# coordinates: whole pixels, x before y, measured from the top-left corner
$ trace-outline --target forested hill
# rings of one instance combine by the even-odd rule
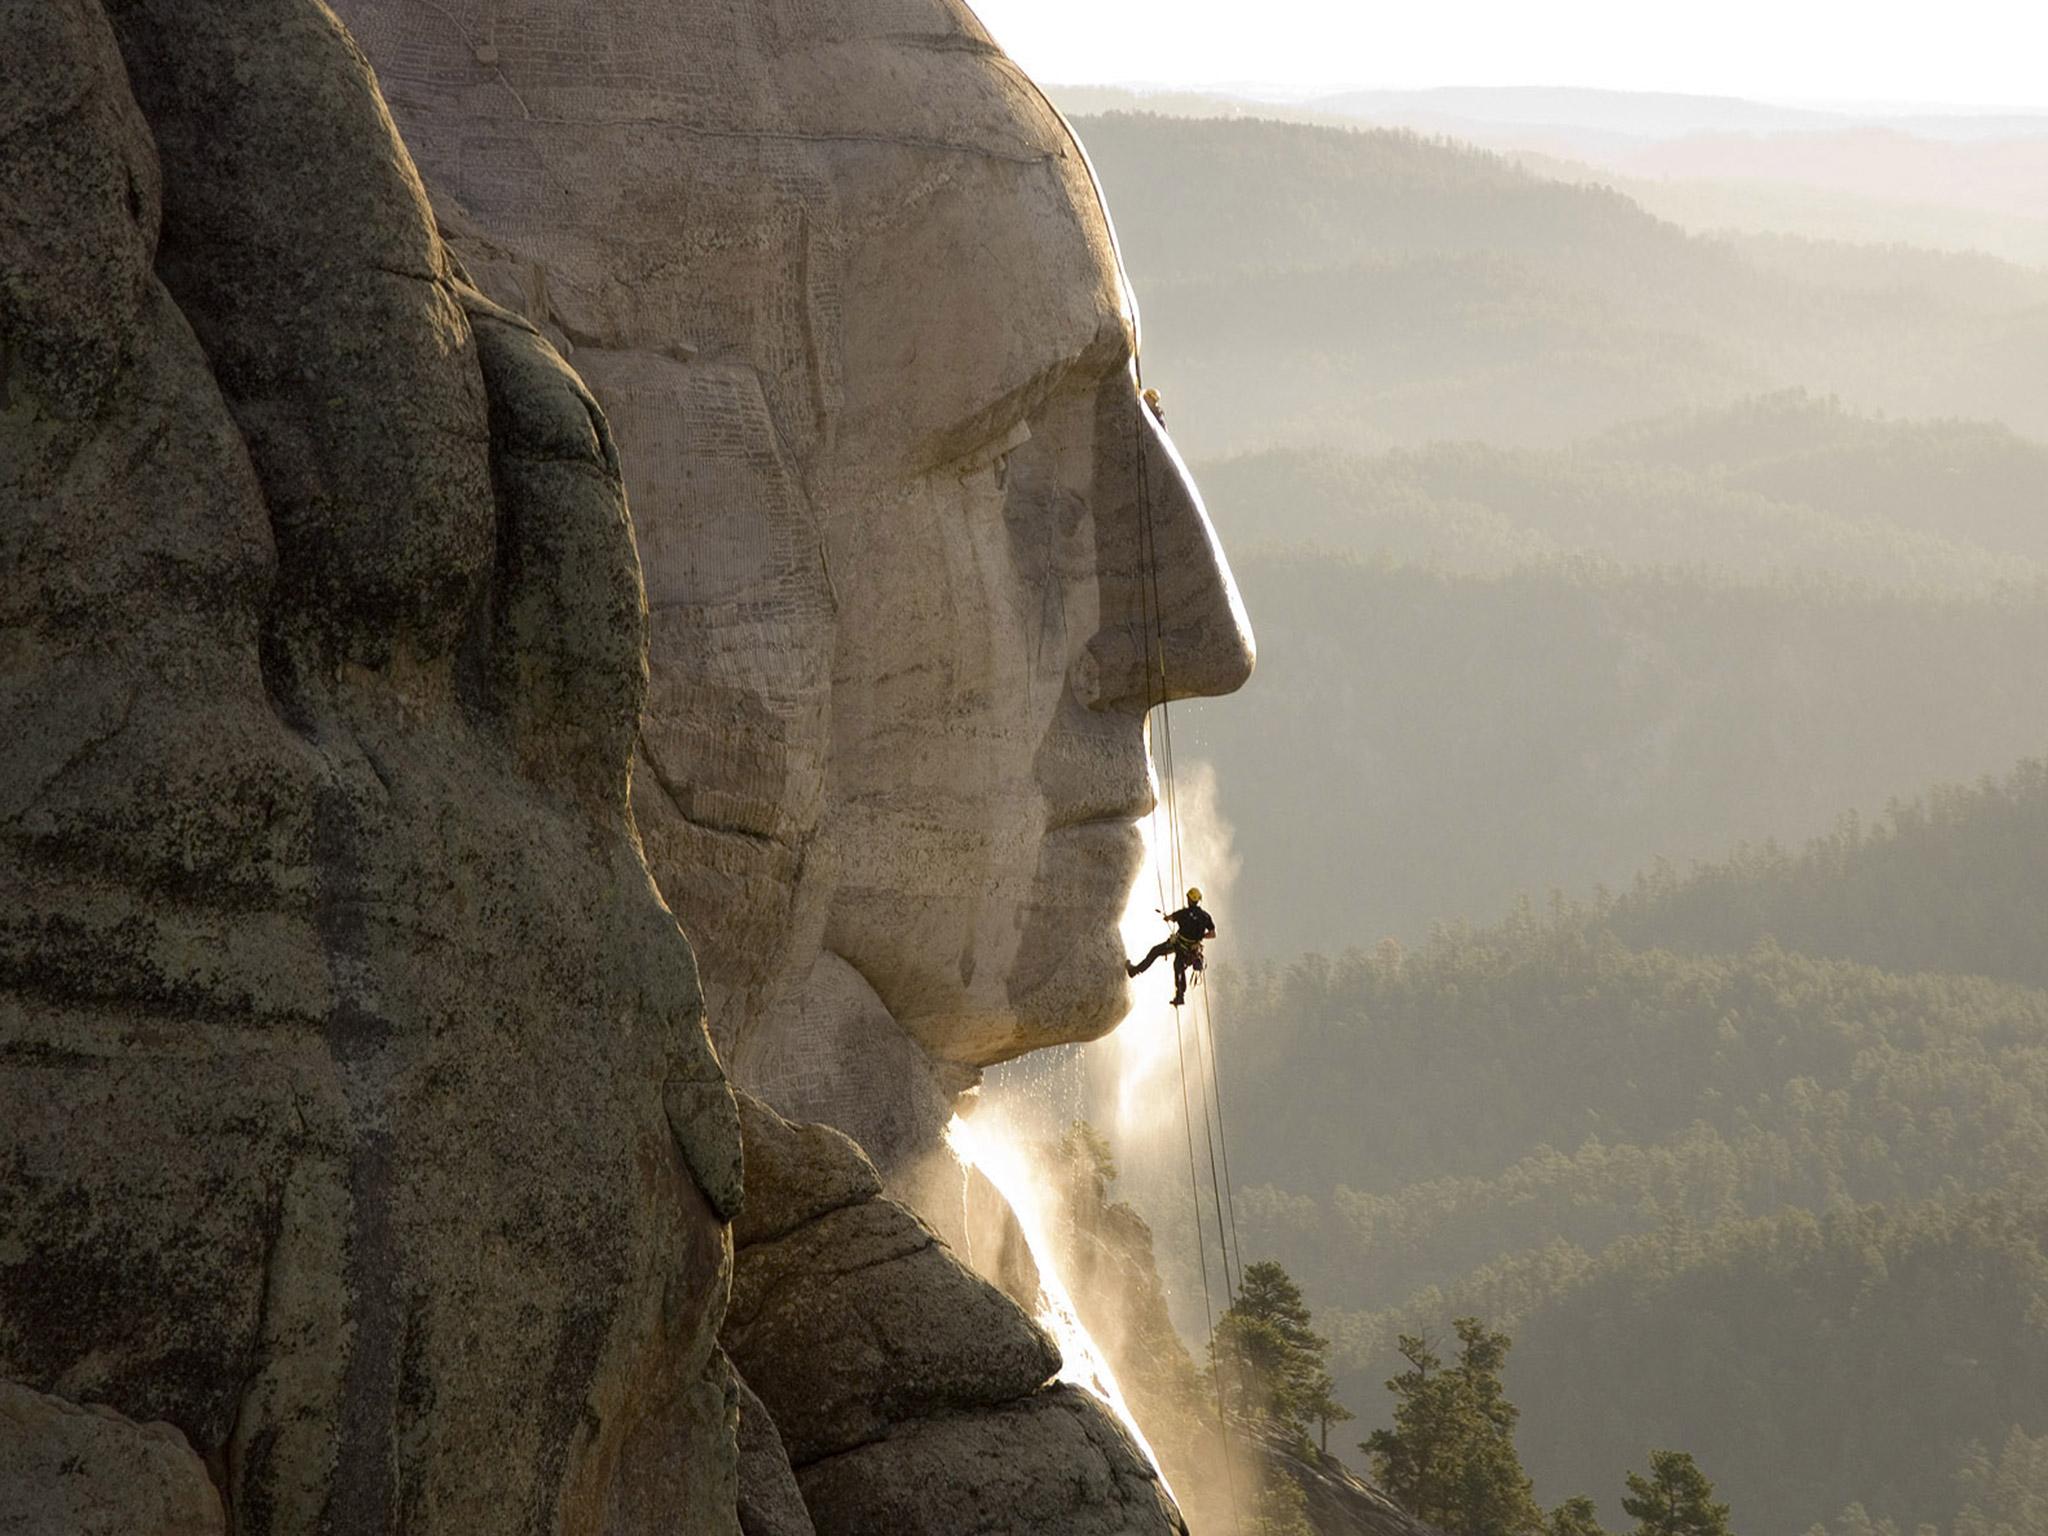
[[[1682,874],[1667,862],[1642,877],[1595,919],[1628,944],[1694,951],[1737,951],[1767,940],[1811,954],[1915,970],[1973,973],[2048,988],[2048,764],[2035,758],[2002,779],[1942,788],[1887,807],[1879,818],[1845,816],[1830,834],[1810,841],[1797,854],[1771,841]]]
[[[1964,303],[1937,283],[1873,289],[1856,268],[1831,281],[1825,255],[1797,269],[1747,254],[1736,242],[1688,235],[1609,189],[1542,179],[1491,153],[1395,131],[1361,131],[1239,119],[1197,120],[1114,113],[1076,120],[1112,202],[1128,267],[1145,302],[1147,374],[1203,456],[1309,444],[1367,450],[1460,436],[1518,445],[1555,445],[1634,418],[1802,384],[1894,415],[1996,417],[2023,431],[2048,431],[2048,379],[2037,366],[2048,332],[2048,312],[2017,282],[2006,306]]]
[[[1163,284],[1344,267],[1368,259],[1496,253],[1546,257],[1597,250],[1609,271],[1627,273],[1630,288],[1653,282],[1740,282],[1749,270],[1723,245],[1689,238],[1619,194],[1542,178],[1487,150],[1398,130],[1356,130],[1247,119],[1198,121],[1121,113],[1077,119],[1076,126],[1105,185],[1122,249],[1143,296]]]
[[[2048,742],[2048,277],[1983,256],[1687,234],[1611,190],[1544,179],[1486,151],[1402,132],[1111,113],[1078,121],[1109,195],[1144,312],[1146,366],[1238,570],[1260,639],[1260,675],[1239,698],[1187,707],[1182,744],[1214,763],[1244,869],[1226,932],[1239,954],[1424,936],[1435,922],[1502,911],[1518,892],[1622,883],[1660,854],[1684,863],[1739,843],[1822,832],[1839,810],[2006,766]]]
[[[1968,1506],[2048,1507],[2048,994],[2036,984],[2048,912],[2048,765],[2030,760],[2000,782],[1937,789],[1869,826],[1855,820],[1800,853],[1754,852],[1682,877],[1652,871],[1624,898],[1441,932],[1427,942],[1217,975],[1245,1251],[1279,1259],[1299,1278],[1336,1344],[1339,1392],[1369,1427],[1381,1420],[1399,1332],[1447,1334],[1453,1317],[1476,1313],[1517,1338],[1507,1383],[1524,1412],[1519,1444],[1546,1500],[1595,1487],[1649,1443],[1696,1451],[1747,1532],[1792,1536],[1859,1503],[1870,1517],[1980,1536]]]
[[[2048,273],[1986,255],[1679,229],[1611,188],[1547,179],[1484,151],[1407,134],[1252,121],[1109,115],[1081,120],[1144,308],[1145,364],[1228,546],[1261,642],[1259,675],[1240,696],[1175,709],[1176,755],[1213,764],[1237,863],[1210,953],[1244,1260],[1276,1258],[1304,1285],[1360,1438],[1385,1421],[1398,1337],[1475,1314],[1515,1336],[1507,1383],[1543,1503],[1610,1490],[1654,1446],[1696,1452],[1745,1536],[1881,1536],[1926,1522],[1943,1536],[2048,1535],[2048,768]],[[1168,1241],[1190,1218],[1170,1202],[1146,1213]]]
[[[2026,593],[1943,596],[1871,593],[1824,581],[1748,585],[1684,574],[1560,564],[1475,576],[1313,554],[1248,555],[1233,562],[1260,634],[1260,674],[1242,698],[1180,707],[1174,723],[1178,750],[1214,763],[1242,868],[1225,921],[1228,954],[1277,956],[1424,937],[1435,922],[1504,911],[1519,892],[1623,886],[1659,852],[1684,863],[1778,831],[1794,839],[1829,827],[1845,806],[1879,807],[1916,784],[1973,777],[2037,752],[2048,742],[2048,606]]]
[[[1825,573],[1872,586],[1958,592],[2004,584],[2041,586],[2048,573],[2048,448],[1996,422],[1883,420],[1848,411],[1839,401],[1788,390],[1722,407],[1627,424],[1561,450],[1450,442],[1369,455],[1328,448],[1275,449],[1196,464],[1197,474],[1226,545],[1236,554],[1303,548],[1475,574],[1503,572],[1535,562],[1581,559],[1622,566],[1687,568],[1750,581]]]

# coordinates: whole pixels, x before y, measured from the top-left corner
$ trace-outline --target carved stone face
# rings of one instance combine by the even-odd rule
[[[571,6],[562,0],[340,0],[337,8],[371,58],[455,243],[481,284],[555,333],[611,418],[626,470],[652,609],[652,691],[634,797],[651,867],[698,949],[727,1061],[778,1106],[887,1141],[871,1119],[926,1063],[965,1070],[1111,1027],[1125,1005],[1117,920],[1141,854],[1135,823],[1151,806],[1142,721],[1163,674],[1174,696],[1234,690],[1250,673],[1250,638],[1221,554],[1182,466],[1138,397],[1130,366],[1136,321],[1089,167],[1056,113],[953,0],[617,0]]]

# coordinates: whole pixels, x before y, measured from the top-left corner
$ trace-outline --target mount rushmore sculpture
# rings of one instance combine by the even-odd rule
[[[926,1150],[981,1065],[1111,1027],[1123,1007],[1115,919],[1136,866],[1152,633],[1176,694],[1235,688],[1251,665],[1244,621],[1198,501],[1129,378],[1135,318],[1087,165],[1059,119],[957,5],[511,4],[290,0],[0,0],[0,933],[0,1518],[31,1530],[476,1531],[1170,1529],[1178,1522],[1143,1459],[1093,1400],[1055,1385],[1052,1344],[893,1199],[859,1146],[775,1114],[839,1125],[887,1168]]]

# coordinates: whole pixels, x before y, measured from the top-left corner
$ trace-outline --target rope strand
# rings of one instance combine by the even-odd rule
[[[1157,708],[1160,728],[1156,758],[1166,814],[1165,862],[1155,835],[1152,860],[1162,915],[1165,911],[1167,870],[1176,891],[1186,888],[1164,639],[1164,617],[1149,480],[1146,426],[1142,416],[1133,417],[1142,571],[1139,582],[1141,615],[1148,629],[1147,714]],[[1228,1405],[1222,1380],[1222,1351],[1218,1346],[1201,1206],[1200,1176],[1194,1148],[1192,1108],[1187,1088],[1186,1047],[1180,1007],[1173,1010],[1196,1245],[1226,1481],[1235,1529],[1243,1531],[1243,1514],[1237,1492]],[[1222,1136],[1221,1099],[1217,1084],[1212,1019],[1203,987],[1202,1019],[1210,1022],[1205,1050],[1203,1022],[1195,1021],[1198,1090],[1202,1098],[1204,1133],[1227,1303],[1236,1306],[1238,1278],[1232,1271],[1232,1251],[1236,1246],[1234,1199],[1230,1194],[1226,1145],[1219,1170],[1218,1151]],[[1133,372],[1142,411],[1146,409],[1141,359],[1133,357]],[[1217,1107],[1212,1126],[1210,1107],[1212,1096]],[[1242,1362],[1233,1362],[1234,1381]]]
[[[1229,1243],[1226,1256],[1234,1250],[1237,1268],[1237,1284],[1241,1289],[1244,1266],[1241,1243],[1238,1237],[1235,1220],[1234,1186],[1229,1166],[1215,1031],[1207,991],[1204,986],[1202,1001],[1204,1031],[1207,1037],[1209,1088],[1214,1100],[1216,1116],[1217,1142],[1222,1154],[1222,1173],[1225,1210],[1228,1214]]]

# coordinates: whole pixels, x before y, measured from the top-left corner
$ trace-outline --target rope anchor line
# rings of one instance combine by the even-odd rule
[[[1149,470],[1144,413],[1158,414],[1157,394],[1144,386],[1141,360],[1133,356],[1133,372],[1141,410],[1133,415],[1141,570],[1140,603],[1151,654],[1147,668],[1147,715],[1156,709],[1159,723],[1159,750],[1156,757],[1166,818],[1166,859],[1162,865],[1155,838],[1153,869],[1162,913],[1166,912],[1168,870],[1176,891],[1186,886],[1172,737],[1170,704],[1153,503],[1149,491]],[[1242,1254],[1237,1235],[1212,1014],[1200,973],[1193,978],[1201,997],[1200,1020],[1194,1020],[1197,1090],[1200,1098],[1210,1185],[1227,1305],[1235,1307],[1242,1273]],[[1224,1466],[1235,1528],[1244,1529],[1230,1446],[1231,1431],[1213,1305],[1200,1177],[1196,1156],[1182,1015],[1176,1006],[1174,1020],[1196,1245],[1219,1426],[1224,1442]]]

